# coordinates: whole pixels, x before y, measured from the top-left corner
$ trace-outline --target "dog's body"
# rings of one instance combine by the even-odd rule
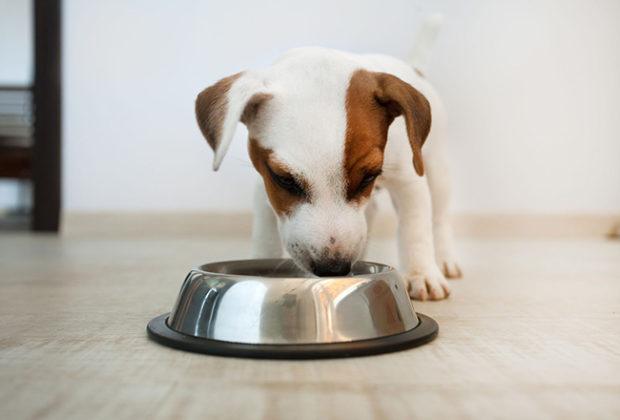
[[[222,80],[199,94],[196,107],[199,125],[215,152],[214,169],[220,165],[239,119],[247,125],[249,133],[249,153],[254,165],[263,178],[256,186],[253,237],[254,257],[281,257],[285,248],[299,265],[318,275],[344,275],[365,250],[367,231],[376,207],[372,201],[371,192],[378,183],[387,189],[397,212],[399,223],[398,239],[402,273],[409,284],[411,296],[418,299],[441,299],[448,296],[449,288],[445,278],[461,276],[453,250],[452,232],[447,218],[449,185],[442,147],[445,136],[445,115],[439,98],[429,83],[408,64],[392,57],[376,55],[356,55],[322,48],[304,48],[291,51],[265,71],[241,73]],[[426,138],[423,160],[420,149]]]

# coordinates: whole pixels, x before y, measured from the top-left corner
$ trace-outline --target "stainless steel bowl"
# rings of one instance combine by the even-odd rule
[[[290,259],[264,259],[219,262],[207,264],[191,271],[186,277],[173,310],[152,320],[146,329],[152,338],[166,345],[192,351],[235,356],[283,358],[331,357],[378,353],[410,347],[432,340],[437,335],[437,324],[431,319],[415,312],[402,281],[396,270],[386,265],[361,261],[354,265],[350,275],[341,277],[315,277],[299,269]]]

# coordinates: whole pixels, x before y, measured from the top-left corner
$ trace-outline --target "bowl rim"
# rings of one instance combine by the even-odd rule
[[[218,356],[269,359],[311,359],[355,357],[394,352],[419,346],[434,340],[437,336],[439,328],[437,322],[432,318],[421,313],[415,312],[419,323],[411,329],[400,333],[368,339],[354,340],[346,342],[326,343],[280,344],[255,344],[226,341],[191,336],[177,331],[168,326],[167,320],[170,313],[165,313],[152,319],[148,324],[146,330],[149,338],[163,345],[181,350]]]
[[[387,264],[363,260],[358,260],[353,264],[365,264],[380,267],[381,271],[374,273],[357,274],[341,276],[330,276],[320,277],[309,273],[308,277],[290,276],[266,276],[258,274],[254,275],[229,273],[225,273],[204,269],[208,266],[218,264],[224,264],[247,263],[253,261],[260,261],[264,262],[271,261],[287,262],[289,261],[295,263],[293,259],[289,258],[250,258],[248,259],[239,259],[231,260],[213,261],[196,266],[191,269],[189,273],[198,273],[212,277],[213,276],[242,279],[253,279],[257,278],[266,279],[283,279],[281,278],[302,280],[315,279],[322,279],[320,280],[355,278],[365,278],[372,279],[379,275],[393,274],[398,273],[395,267]]]

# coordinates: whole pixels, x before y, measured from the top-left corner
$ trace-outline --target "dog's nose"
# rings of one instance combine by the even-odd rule
[[[331,260],[318,261],[313,264],[313,273],[318,276],[324,277],[325,276],[342,276],[346,275],[350,272],[351,268],[351,261],[342,259],[329,259]]]

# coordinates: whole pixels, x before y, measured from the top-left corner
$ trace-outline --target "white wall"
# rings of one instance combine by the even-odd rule
[[[66,210],[203,210],[207,211],[250,210],[253,172],[245,151],[245,131],[241,124],[234,144],[219,173],[210,172],[212,153],[196,129],[192,101],[203,87],[226,75],[250,67],[264,66],[290,47],[315,44],[361,52],[380,52],[403,56],[410,50],[419,20],[428,13],[438,11],[445,15],[445,24],[427,72],[442,93],[451,114],[451,150],[455,183],[455,210],[462,212],[597,212],[620,211],[620,24],[620,2],[614,0],[463,1],[459,0],[378,2],[370,0],[294,2],[215,2],[147,0],[111,1],[66,0],[64,11],[64,202]]]

